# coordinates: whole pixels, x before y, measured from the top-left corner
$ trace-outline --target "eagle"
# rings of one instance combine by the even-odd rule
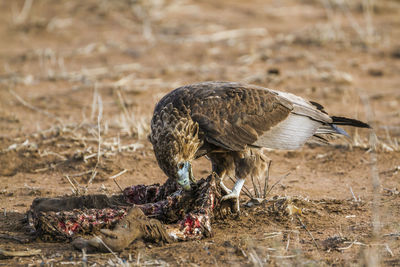
[[[191,190],[196,183],[192,171],[192,160],[205,156],[211,161],[212,169],[220,178],[220,185],[225,194],[220,201],[231,199],[236,201],[236,211],[239,212],[239,196],[246,177],[253,175],[258,176],[264,173],[267,167],[267,160],[260,149],[264,148],[286,150],[295,150],[300,148],[308,141],[314,141],[326,143],[334,136],[342,135],[349,136],[337,125],[345,125],[364,128],[371,128],[368,124],[361,121],[344,117],[330,116],[325,111],[322,105],[305,99],[290,93],[274,90],[253,85],[231,82],[216,82],[212,81],[193,84],[180,87],[167,94],[156,104],[151,122],[151,132],[149,136],[159,166],[167,176],[181,186],[185,190]],[[223,179],[228,176],[237,178],[232,190],[223,185]]]

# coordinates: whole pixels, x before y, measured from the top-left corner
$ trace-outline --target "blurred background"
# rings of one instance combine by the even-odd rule
[[[212,80],[244,82],[293,93],[322,104],[328,113],[364,120],[374,126],[374,132],[348,129],[352,139],[338,141],[336,147],[308,147],[296,152],[269,152],[272,159],[272,181],[290,172],[291,176],[276,186],[272,194],[311,196],[315,198],[329,197],[343,199],[356,195],[371,202],[376,191],[371,178],[381,175],[381,188],[399,188],[400,91],[400,2],[396,0],[249,0],[245,1],[183,0],[84,0],[0,0],[0,151],[1,205],[5,209],[22,212],[28,208],[34,197],[65,194],[114,193],[120,191],[111,177],[118,176],[118,182],[122,188],[131,184],[163,182],[166,178],[157,165],[147,135],[154,105],[165,94],[175,88],[190,83]],[[386,224],[397,229],[400,215],[394,203],[390,202],[387,215],[396,210],[394,217],[386,217]],[[195,170],[198,177],[205,177],[209,171],[209,162],[201,160]],[[355,221],[367,229],[372,228],[368,221]],[[349,250],[347,258],[358,258],[357,253]],[[400,250],[398,245],[391,249],[397,257]],[[372,216],[368,208],[360,218]],[[370,151],[378,153],[376,158],[370,158]],[[377,163],[378,167],[371,172],[370,166]]]
[[[102,93],[104,109],[108,111],[104,116],[112,123],[120,111],[115,99],[121,96],[129,112],[149,117],[155,103],[161,96],[175,87],[194,82],[210,80],[240,81],[295,93],[323,104],[329,112],[366,119],[364,109],[360,103],[360,94],[369,99],[373,115],[368,121],[384,120],[384,125],[394,129],[394,125],[399,125],[399,66],[400,51],[399,2],[387,0],[377,1],[312,0],[296,1],[193,1],[187,0],[107,1],[103,0],[71,1],[32,0],[10,1],[2,0],[0,4],[0,83],[3,88],[9,88],[39,108],[70,122],[89,117],[94,86]],[[7,118],[0,121],[0,129],[8,134],[17,134],[19,128],[6,123],[15,106],[15,100],[7,90],[1,90],[1,116]],[[18,118],[24,130],[34,131],[38,125],[44,127],[53,121],[37,121],[33,112]],[[134,130],[123,129],[131,134]]]

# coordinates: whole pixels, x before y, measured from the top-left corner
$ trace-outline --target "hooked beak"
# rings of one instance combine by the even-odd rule
[[[177,181],[180,186],[182,186],[183,189],[187,191],[191,190],[191,182],[194,182],[194,179],[191,164],[189,161],[185,161],[183,164],[183,165],[180,169],[179,168],[177,173],[178,175],[178,179]]]

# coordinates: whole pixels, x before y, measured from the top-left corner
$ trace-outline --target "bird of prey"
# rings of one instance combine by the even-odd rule
[[[229,82],[204,82],[180,87],[165,95],[156,106],[151,123],[151,133],[149,137],[159,166],[170,179],[174,180],[186,190],[190,190],[194,182],[191,163],[195,159],[206,155],[211,161],[213,170],[221,179],[221,187],[226,194],[221,200],[232,199],[236,200],[236,210],[239,211],[239,195],[246,177],[252,175],[259,175],[264,173],[267,165],[266,160],[261,152],[261,148],[292,150],[300,148],[308,141],[328,142],[329,138],[338,135],[349,135],[336,125],[346,125],[370,129],[369,125],[360,121],[343,117],[329,116],[320,104],[306,100],[293,94],[269,89],[253,85]],[[235,177],[237,181],[231,191],[222,182],[225,176]]]

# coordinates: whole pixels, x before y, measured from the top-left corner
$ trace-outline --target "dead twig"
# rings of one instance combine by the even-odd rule
[[[56,157],[63,161],[67,161],[67,158],[65,156],[61,155],[58,153],[51,151],[44,150],[42,153],[40,150],[38,152],[40,157],[45,157],[51,155]]]
[[[41,252],[41,250],[39,249],[23,251],[9,251],[2,249],[0,249],[0,255],[4,257],[23,257],[39,255]]]
[[[60,165],[66,161],[61,161],[59,162],[50,164],[50,166],[45,167],[37,169],[34,169],[33,172],[36,173],[44,172],[51,169],[55,169],[58,165]]]
[[[300,256],[298,255],[281,255],[283,256],[277,255],[278,256],[273,255],[269,255],[269,257],[273,258],[284,259],[294,258]]]
[[[385,247],[388,252],[391,256],[392,257],[394,257],[394,254],[388,244],[387,243],[383,245],[385,246]]]
[[[89,170],[84,172],[73,174],[71,174],[70,177],[72,178],[87,175],[85,174],[89,174],[93,172],[93,170]]]
[[[274,183],[266,194],[265,196],[269,195],[269,194],[275,186],[279,183],[285,178],[290,175],[290,172],[286,174],[281,177],[278,181]]]
[[[254,176],[252,174],[251,176],[251,180],[254,191],[254,196],[257,198],[261,197],[260,196],[260,192],[259,194],[258,188],[254,180]]]
[[[288,250],[290,243],[290,233],[289,233],[287,238],[287,242],[285,250],[288,251]]]
[[[127,169],[125,169],[120,172],[108,178],[110,179],[114,179],[122,175],[127,172]]]
[[[264,181],[263,198],[265,199],[267,195],[267,191],[269,182],[269,175],[270,169],[272,162],[272,160],[271,160],[268,162],[268,166],[266,172]]]
[[[118,186],[119,190],[121,190],[121,193],[124,193],[124,190],[122,190],[121,185],[120,187],[117,181],[118,180],[113,179],[114,183]]]
[[[251,36],[264,36],[268,34],[268,30],[264,28],[253,28],[251,29],[236,29],[217,32],[205,35],[201,35],[193,36],[184,39],[185,42],[197,42],[204,43],[213,42],[217,42],[234,39],[243,38]]]
[[[32,240],[28,238],[21,238],[13,236],[6,234],[0,234],[0,239],[4,239],[16,241],[21,244],[25,244],[31,242]]]
[[[116,180],[116,178],[122,175],[127,172],[127,169],[124,169],[124,170],[110,177],[109,179],[112,179],[114,182],[118,187],[123,194],[123,190],[120,186]]]
[[[116,91],[118,98],[119,105],[123,113],[123,115],[125,118],[125,119],[129,125],[127,128],[128,128],[128,134],[131,135],[132,135],[132,133],[130,125],[134,124],[133,123],[133,120],[128,111],[124,100],[122,95],[120,91],[121,90],[116,90]]]
[[[354,193],[351,186],[349,186],[349,188],[355,202],[360,202],[361,200],[361,198],[357,198]]]
[[[349,246],[340,248],[337,248],[337,250],[342,250],[340,251],[349,249],[358,241],[356,240],[352,242],[351,242]]]
[[[98,142],[97,161],[95,167],[94,167],[92,175],[88,182],[88,184],[91,184],[97,174],[97,169],[100,163],[101,155],[101,121],[102,117],[103,109],[102,99],[100,93],[99,95],[97,91],[97,87],[95,84],[94,94],[94,98],[97,98],[97,109],[98,113],[97,120],[97,127],[98,133],[97,131]]]
[[[373,228],[372,231],[373,239],[376,241],[380,240],[381,231],[382,226],[381,219],[381,194],[380,192],[381,188],[381,184],[377,162],[377,155],[376,151],[377,143],[378,139],[373,129],[371,129],[369,137],[370,150],[371,176],[371,181],[373,194],[372,205],[372,224]],[[361,90],[357,90],[363,104],[366,116],[370,122],[373,118],[373,113],[369,101],[368,97]],[[371,266],[378,266],[380,261],[380,255],[376,250],[372,249],[368,256]]]
[[[307,228],[305,224],[302,221],[298,215],[296,213],[296,216],[301,225],[303,229],[305,229],[312,239],[314,244],[318,250],[320,249],[318,244],[311,233]]]
[[[40,109],[34,106],[27,102],[14,91],[13,89],[9,88],[8,90],[10,94],[11,94],[16,98],[19,103],[28,108],[34,111],[44,115],[48,117],[56,120],[61,124],[62,124],[62,120],[58,117],[52,114],[47,111]]]
[[[264,237],[265,235],[264,239],[274,238],[275,237],[279,236],[283,234],[282,232],[273,232],[269,233],[264,233]]]
[[[74,194],[74,195],[78,196],[82,193],[80,193],[80,189],[73,183],[68,175],[64,175],[64,176],[70,184],[72,188],[71,188]]]
[[[24,3],[24,4],[20,13],[16,15],[14,15],[13,20],[15,24],[20,25],[18,24],[23,24],[27,19],[31,9],[33,2],[33,0],[25,0]]]
[[[109,249],[109,252],[113,254],[113,255],[117,260],[119,263],[120,264],[123,266],[125,265],[121,258],[119,257],[118,256],[114,251],[112,251],[110,247],[106,244],[104,242],[99,236],[95,235],[94,236],[104,245],[105,249],[106,247],[108,251]]]
[[[400,232],[396,233],[392,233],[383,235],[383,237],[400,237]]]

